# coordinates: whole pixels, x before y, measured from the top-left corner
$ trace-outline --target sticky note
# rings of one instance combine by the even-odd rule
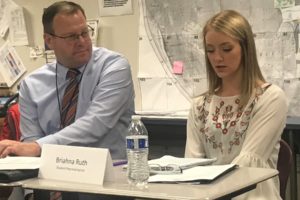
[[[181,61],[174,61],[173,64],[173,73],[176,74],[182,74],[183,72],[183,62]]]

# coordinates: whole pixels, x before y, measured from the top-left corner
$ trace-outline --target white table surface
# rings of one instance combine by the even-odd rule
[[[22,184],[24,188],[61,191],[76,192],[111,195],[124,196],[170,200],[197,200],[206,200],[220,198],[224,196],[254,185],[277,175],[278,171],[273,169],[251,168],[238,168],[219,178],[213,182],[208,184],[195,185],[185,184],[175,184],[153,183],[148,184],[147,188],[139,189],[128,184],[126,180],[126,173],[119,167],[115,167],[115,173],[117,173],[118,180],[114,182],[105,182],[102,186],[98,185],[75,183],[64,181],[65,182],[60,181],[43,179],[37,179],[39,178],[25,180]]]

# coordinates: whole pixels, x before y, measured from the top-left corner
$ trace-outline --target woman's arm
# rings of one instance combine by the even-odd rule
[[[202,145],[200,134],[201,134],[199,129],[200,125],[200,120],[197,120],[196,115],[198,111],[197,109],[197,105],[201,105],[203,101],[203,95],[202,97],[195,99],[192,104],[189,114],[187,122],[187,135],[185,151],[185,157],[194,157],[198,158],[201,157],[205,157],[205,153],[204,149]]]
[[[243,145],[240,154],[232,162],[244,166],[265,167],[269,167],[276,168],[276,163],[272,163],[270,158],[274,155],[272,155],[276,147],[278,152],[279,147],[279,141],[281,137],[282,132],[285,126],[287,114],[288,106],[287,100],[285,95],[283,91],[278,87],[273,85],[274,86],[270,86],[260,98],[254,108],[252,115]]]

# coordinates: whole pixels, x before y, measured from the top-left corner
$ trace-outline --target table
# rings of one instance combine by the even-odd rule
[[[143,189],[139,189],[128,184],[126,180],[126,176],[124,171],[122,171],[121,167],[115,167],[114,169],[117,174],[117,181],[113,182],[105,182],[103,186],[67,182],[34,178],[36,179],[30,179],[23,182],[23,188],[33,189],[50,190],[70,192],[74,192],[106,195],[111,196],[120,196],[151,199],[172,200],[193,200],[226,199],[231,199],[231,198],[255,188],[258,183],[278,175],[278,171],[274,169],[254,168],[250,168],[242,167],[232,171],[209,184],[194,185],[188,184],[177,184],[149,183],[147,188]]]

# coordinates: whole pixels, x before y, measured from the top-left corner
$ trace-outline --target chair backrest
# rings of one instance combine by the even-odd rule
[[[8,139],[12,140],[16,140],[19,141],[21,136],[20,125],[20,118],[19,107],[18,103],[15,103],[9,107],[7,111],[6,117],[4,118],[2,130],[0,136],[0,140]]]
[[[280,148],[278,157],[277,170],[279,171],[280,189],[280,195],[283,200],[285,200],[285,196],[287,183],[290,173],[293,161],[293,153],[289,145],[283,140],[281,140],[280,143]]]

